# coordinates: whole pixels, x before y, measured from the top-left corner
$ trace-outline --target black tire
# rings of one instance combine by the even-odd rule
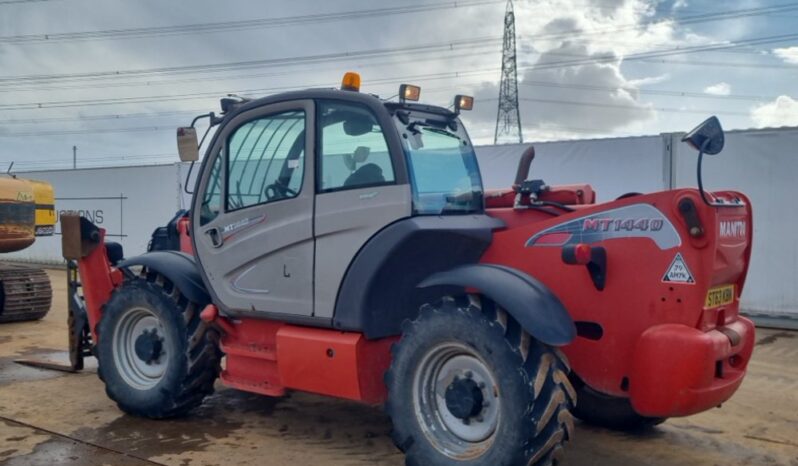
[[[218,334],[199,318],[201,306],[190,301],[169,281],[159,274],[145,272],[139,277],[129,278],[114,292],[104,308],[98,331],[97,357],[99,362],[98,373],[105,384],[107,394],[126,413],[151,418],[165,418],[179,416],[200,405],[205,397],[213,393],[214,383],[219,374],[221,354],[218,345]],[[138,344],[140,338],[126,338],[128,321],[140,315],[147,315],[134,330],[156,321],[156,326],[143,330],[161,341],[158,345],[150,344],[150,365],[138,355],[138,345],[133,349],[119,349],[128,340]],[[162,368],[162,374],[150,377],[141,375],[151,364]]]
[[[559,463],[564,444],[572,438],[574,429],[570,408],[576,401],[576,395],[567,378],[568,368],[561,353],[534,340],[505,312],[489,301],[475,296],[444,298],[438,305],[424,305],[416,320],[404,322],[402,338],[392,348],[393,361],[385,377],[389,393],[386,410],[393,422],[392,440],[406,455],[406,464],[410,466],[489,465],[494,466],[535,465],[555,465]],[[454,391],[468,394],[465,412],[457,402],[461,397],[454,397],[449,405],[449,392]],[[492,389],[480,380],[480,363],[490,372]],[[482,439],[481,422],[490,422],[497,419],[489,436]],[[431,363],[437,353],[452,348],[439,363]],[[426,377],[427,367],[438,367],[437,376]],[[432,392],[425,389],[424,380],[435,380]],[[446,396],[436,397],[446,383]],[[475,370],[460,371],[475,362]],[[473,433],[476,440],[463,438]],[[464,428],[467,435],[456,434]],[[473,422],[476,430],[468,431]],[[471,392],[460,391],[463,386]]]
[[[666,421],[666,418],[646,417],[637,413],[632,406],[628,398],[617,397],[601,393],[593,389],[572,373],[571,378],[572,384],[576,390],[579,402],[572,411],[574,416],[589,424],[620,431],[641,431],[649,429]]]

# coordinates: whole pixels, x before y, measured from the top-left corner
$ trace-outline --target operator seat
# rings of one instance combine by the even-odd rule
[[[381,168],[377,165],[373,163],[369,163],[360,167],[345,180],[344,185],[346,187],[365,185],[372,185],[382,183],[385,181]]]
[[[381,168],[377,165],[373,163],[369,163],[357,168],[357,164],[365,162],[370,154],[370,147],[358,146],[352,155],[348,154],[344,156],[344,162],[352,173],[347,178],[344,183],[344,187],[349,187],[365,185],[372,185],[382,183],[385,181]]]

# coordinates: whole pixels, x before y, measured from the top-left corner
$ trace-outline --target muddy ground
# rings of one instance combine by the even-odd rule
[[[0,325],[0,465],[112,465],[117,466],[160,465],[190,466],[211,465],[402,465],[404,460],[389,441],[390,422],[379,409],[313,395],[297,394],[281,399],[273,399],[222,388],[189,418],[167,421],[151,421],[123,415],[106,396],[93,368],[77,375],[25,367],[13,362],[20,357],[66,361],[66,318],[65,273],[50,271],[55,291],[54,309],[42,322]],[[735,397],[720,409],[687,418],[671,420],[645,434],[620,434],[579,424],[575,441],[568,446],[566,465],[798,465],[798,332],[761,329],[748,377]]]

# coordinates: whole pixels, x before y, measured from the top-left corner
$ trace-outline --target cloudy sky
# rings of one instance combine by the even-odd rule
[[[492,143],[495,128],[505,0],[405,0],[381,3],[367,0],[294,1],[260,0],[0,0],[0,170],[15,160],[15,170],[71,166],[72,146],[77,146],[79,166],[175,161],[174,127],[189,123],[193,115],[218,109],[218,98],[229,93],[260,96],[299,87],[332,87],[346,70],[357,70],[363,75],[363,91],[391,97],[401,82],[420,84],[424,102],[447,105],[456,93],[476,95],[475,111],[466,117],[470,133],[478,143]],[[687,130],[711,114],[717,114],[727,129],[798,125],[798,2],[774,0],[515,0],[520,107],[524,141],[635,135]]]

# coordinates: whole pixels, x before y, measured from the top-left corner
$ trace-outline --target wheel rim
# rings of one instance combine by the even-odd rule
[[[414,376],[414,408],[416,416],[425,434],[438,450],[450,457],[462,460],[478,457],[486,451],[493,443],[500,420],[500,402],[498,385],[492,372],[487,365],[475,351],[459,343],[452,342],[439,345],[427,353],[419,365]]]
[[[149,310],[144,308],[130,308],[120,319],[115,327],[113,337],[114,361],[120,375],[130,386],[142,390],[147,390],[158,384],[166,372],[168,365],[168,357],[167,350],[169,346],[163,325],[159,318]]]

